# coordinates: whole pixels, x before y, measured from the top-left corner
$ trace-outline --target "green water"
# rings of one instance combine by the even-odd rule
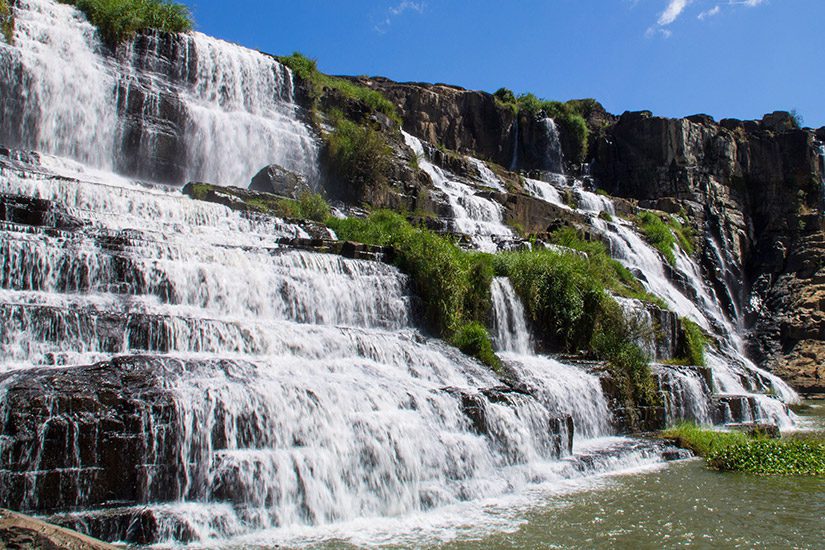
[[[455,542],[441,546],[442,550],[562,548],[725,548],[825,548],[825,478],[766,478],[736,474],[724,474],[708,470],[700,459],[674,464],[659,471],[615,477],[598,489],[565,496],[524,514],[522,526],[515,532],[495,535],[478,541]],[[825,400],[802,409],[807,426],[825,428]]]
[[[607,487],[566,497],[525,515],[526,523],[515,533],[497,535],[480,541],[454,543],[442,546],[443,549],[521,548],[667,548],[680,547],[703,548],[825,548],[825,479],[768,479],[710,472],[700,460],[677,464],[657,472],[616,478]]]
[[[680,548],[723,549],[734,548],[825,549],[825,478],[800,477],[786,478],[724,473],[709,470],[701,459],[691,459],[617,475],[597,476],[573,483],[568,490],[560,486],[557,492],[539,492],[522,500],[495,499],[475,506],[461,506],[414,518],[364,520],[325,532],[296,533],[275,547],[264,534],[260,542],[246,541],[231,548],[307,547],[338,550],[377,547],[391,549],[422,548],[444,550],[595,548],[641,549]],[[800,410],[800,428],[825,432],[825,405],[824,401],[806,403]]]

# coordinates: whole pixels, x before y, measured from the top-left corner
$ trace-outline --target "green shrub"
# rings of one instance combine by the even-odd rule
[[[497,90],[493,95],[496,99],[502,103],[507,104],[516,104],[516,99],[515,95],[511,90],[502,87]]]
[[[638,226],[649,243],[662,253],[670,265],[675,265],[676,260],[674,250],[676,243],[673,233],[670,228],[660,217],[653,213],[648,211],[644,211],[637,215]]]
[[[609,255],[606,245],[600,241],[585,241],[574,228],[566,227],[554,231],[550,236],[551,243],[582,252],[586,254],[588,265],[588,275],[594,277],[607,289],[620,296],[656,304],[664,309],[668,309],[661,299],[648,293],[632,273],[620,263]]]
[[[10,45],[14,43],[14,33],[15,23],[14,14],[8,0],[0,0],[0,33],[3,37],[6,43]]]
[[[723,471],[735,471],[761,475],[825,476],[825,441],[803,440],[750,439],[720,449],[708,455],[708,463],[710,467]]]
[[[675,362],[679,364],[705,366],[705,347],[707,343],[707,339],[700,326],[688,319],[682,317],[681,322],[681,338],[679,343],[678,352],[679,356]]]
[[[386,174],[390,165],[392,150],[381,133],[367,126],[361,126],[341,116],[337,115],[333,117],[334,130],[325,136],[328,164],[338,179],[347,186],[348,194],[352,197],[361,197],[366,189],[381,188],[387,181]]]
[[[518,97],[516,101],[519,111],[531,115],[535,115],[543,111],[558,124],[563,135],[571,138],[570,143],[574,144],[574,150],[570,151],[573,162],[583,162],[587,156],[589,136],[589,129],[584,114],[592,110],[595,100],[574,100],[564,103],[556,101],[549,101],[540,99],[533,94],[529,93]]]
[[[493,275],[492,260],[488,255],[464,252],[447,238],[425,229],[414,227],[401,215],[388,211],[378,211],[366,218],[328,219],[327,223],[337,234],[339,238],[371,244],[394,247],[395,253],[394,264],[410,276],[414,291],[421,298],[425,325],[435,334],[447,339],[466,323],[474,321],[485,322],[491,304],[490,289]]]
[[[706,458],[709,466],[722,471],[742,472],[759,475],[784,475],[825,476],[825,440],[820,436],[805,438],[791,438],[773,439],[758,435],[751,436],[738,432],[725,432],[703,429],[692,423],[683,423],[662,433],[663,437],[674,440],[679,446],[690,449],[698,455]]]
[[[667,223],[678,241],[679,245],[688,255],[692,255],[695,250],[695,233],[692,227],[688,224],[683,224],[673,216],[668,216]],[[682,217],[686,219],[686,215],[683,210]]]
[[[74,5],[84,13],[90,22],[98,28],[104,40],[113,46],[131,38],[138,32],[146,30],[157,30],[167,32],[186,32],[192,29],[192,20],[187,7],[169,0],[58,0],[62,3]]]
[[[281,56],[277,60],[290,68],[300,79],[308,84],[310,94],[313,101],[317,101],[323,94],[325,90],[336,90],[346,97],[365,105],[375,112],[382,113],[397,123],[401,124],[401,119],[394,104],[378,91],[346,79],[332,76],[321,73],[317,68],[317,62],[295,51],[291,56]]]
[[[661,398],[649,365],[651,357],[636,343],[641,336],[645,328],[626,318],[622,309],[616,302],[608,297],[600,305],[600,310],[591,341],[592,352],[598,358],[606,361],[608,369],[620,390],[630,424],[638,428],[639,417],[637,406],[656,406],[660,404]]]
[[[491,339],[487,330],[484,326],[477,322],[471,322],[461,326],[453,335],[451,339],[451,343],[464,353],[477,358],[483,363],[489,366],[496,372],[501,372],[501,362],[493,350]]]

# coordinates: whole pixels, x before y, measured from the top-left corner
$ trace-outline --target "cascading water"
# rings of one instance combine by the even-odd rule
[[[21,0],[16,8],[15,46],[0,44],[0,90],[4,98],[0,123],[0,143],[71,158],[92,166],[157,181],[181,184],[191,180],[246,187],[257,171],[273,162],[304,175],[312,184],[317,182],[317,144],[294,102],[291,71],[268,56],[195,33],[187,35],[145,35],[119,48],[117,57],[102,44],[93,28],[75,8],[48,0]]]
[[[610,424],[611,416],[598,378],[579,369],[548,357],[535,355],[523,307],[509,280],[503,277],[496,277],[492,283],[493,321],[494,342],[502,358],[518,375],[520,380],[536,389],[536,393],[550,407],[556,407],[558,412],[572,416],[575,433],[578,439],[588,439],[611,434]]]
[[[819,152],[820,166],[821,179],[820,186],[820,216],[825,218],[825,144],[820,144],[818,151]]]
[[[510,387],[485,367],[415,329],[407,278],[390,265],[283,248],[281,240],[311,236],[300,226],[189,199],[166,187],[136,183],[112,171],[166,183],[202,180],[245,186],[257,169],[274,162],[314,180],[318,145],[295,102],[291,72],[270,57],[200,35],[143,35],[112,53],[75,8],[45,0],[18,0],[15,46],[0,44],[1,141],[42,154],[0,151],[0,438],[0,505],[35,513],[108,539],[147,543],[182,541],[207,546],[323,543],[326,536],[357,541],[365,526],[392,520],[391,535],[439,524],[435,541],[448,540],[469,509],[480,522],[502,526],[500,514],[479,512],[491,503],[570,485],[572,480],[661,461],[662,443],[611,437],[611,415],[598,378],[575,366],[534,353],[523,307],[507,279],[494,279],[493,292],[496,344],[516,381]],[[786,420],[781,403],[751,393],[777,383],[746,365],[734,370],[726,357],[710,355],[710,383],[690,370],[661,378],[674,391],[668,414],[702,419],[701,384],[717,386],[730,418]],[[454,211],[454,229],[471,237],[478,248],[492,250],[514,234],[502,222],[502,206],[483,191],[429,163],[418,139],[404,136]],[[619,233],[631,265],[657,276],[655,261],[646,265],[632,231],[605,226],[601,230]],[[573,186],[580,212],[612,212],[610,201]],[[472,159],[484,187],[500,192],[504,186],[483,162]],[[551,180],[526,186],[550,202],[563,202]],[[715,320],[702,326],[729,329]]]
[[[471,238],[475,247],[487,252],[495,252],[502,241],[513,240],[514,232],[503,223],[503,207],[496,201],[480,196],[474,187],[461,181],[455,176],[431,163],[426,154],[422,142],[417,138],[405,132],[404,137],[407,144],[414,152],[419,159],[419,165],[431,178],[434,186],[445,194],[453,214],[451,230]],[[480,161],[473,159],[487,187],[502,188],[501,184],[492,172]]]
[[[487,369],[438,342],[425,339],[411,327],[406,278],[384,264],[277,248],[275,238],[300,234],[300,228],[234,213],[220,206],[192,201],[168,190],[140,186],[113,176],[98,178],[70,163],[47,158],[38,166],[7,158],[0,166],[0,194],[42,198],[74,224],[61,229],[4,222],[0,236],[3,262],[0,307],[3,311],[2,418],[15,423],[14,397],[28,381],[43,376],[92,385],[84,392],[93,397],[95,376],[135,378],[120,390],[125,401],[132,386],[153,388],[164,405],[140,404],[142,421],[131,437],[147,442],[133,485],[136,508],[103,509],[98,494],[80,489],[102,471],[92,449],[46,458],[47,438],[27,446],[14,469],[2,470],[1,500],[22,509],[87,509],[55,520],[123,538],[129,534],[105,522],[151,511],[158,524],[152,540],[175,536],[200,540],[242,535],[256,530],[340,522],[359,517],[396,516],[511,492],[539,480],[557,479],[558,469],[544,466],[569,453],[566,415],[579,413],[564,400],[581,399],[586,377],[560,365],[553,372],[530,378],[537,395],[500,393],[498,379]],[[67,447],[81,449],[89,422],[101,434],[93,414],[81,420],[60,405],[61,394],[42,389],[55,403],[42,422],[72,426]],[[53,495],[44,486],[49,475],[59,475],[64,491]],[[0,456],[13,452],[15,441],[2,440]],[[91,375],[96,367],[75,366],[102,361],[103,375]],[[53,469],[55,459],[63,461],[59,474]],[[525,365],[525,377],[536,368]]]
[[[610,222],[598,216],[600,212],[615,214],[615,208],[610,199],[587,191],[579,184],[574,186],[577,199],[577,211],[588,218],[591,226],[600,233],[608,245],[610,254],[634,273],[649,292],[663,299],[672,311],[699,324],[702,328],[717,336],[722,346],[723,357],[709,353],[713,382],[711,390],[725,394],[746,396],[754,405],[753,420],[771,422],[786,427],[792,424],[792,415],[783,404],[798,401],[796,393],[779,378],[757,367],[744,354],[744,343],[736,324],[729,319],[712,289],[708,287],[701,275],[701,270],[697,263],[678,247],[674,250],[676,262],[673,267],[691,292],[690,296],[670,280],[663,257],[637,233],[631,222],[612,216]],[[529,181],[524,190],[539,198],[563,208],[571,208],[560,199],[568,189],[561,178],[547,178],[547,182]],[[670,379],[683,378],[681,394],[696,396],[696,383],[676,372]],[[706,420],[707,403],[695,403],[680,409],[701,413],[693,419]],[[711,398],[706,393],[703,402]],[[766,394],[775,395],[779,400]]]
[[[560,134],[556,122],[550,117],[545,117],[540,122],[546,142],[543,170],[551,174],[564,174],[564,160],[562,151]]]

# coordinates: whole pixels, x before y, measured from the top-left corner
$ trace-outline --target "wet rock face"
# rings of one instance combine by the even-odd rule
[[[264,168],[254,176],[249,187],[250,190],[254,191],[270,193],[281,195],[297,199],[304,193],[312,191],[303,178],[299,175],[289,171],[277,164],[273,164]]]
[[[788,113],[772,113],[760,121],[723,120],[718,124],[704,114],[677,120],[654,117],[648,112],[626,113],[597,140],[593,152],[593,173],[599,183],[612,194],[639,199],[641,206],[685,215],[704,237],[699,251],[705,276],[711,281],[730,318],[755,328],[751,351],[755,359],[795,381],[797,376],[790,364],[807,364],[797,386],[801,388],[813,385],[818,372],[809,365],[818,356],[814,346],[804,345],[797,349],[800,342],[822,339],[816,308],[819,293],[815,275],[820,269],[822,225],[817,218],[821,171],[812,131],[797,129]],[[793,304],[810,313],[794,313]],[[788,353],[796,354],[794,359],[785,359]]]
[[[174,499],[180,495],[180,462],[176,454],[175,406],[172,395],[163,388],[164,367],[155,360],[132,358],[63,370],[39,369],[0,376],[5,397],[0,412],[4,437],[0,447],[0,461],[5,467],[0,473],[0,506],[41,513],[49,511],[102,505],[108,502],[145,502],[150,498],[165,500]]]
[[[449,149],[462,152],[473,152],[476,156],[489,159],[503,166],[510,166],[513,149],[515,115],[509,108],[497,105],[493,95],[441,84],[397,83],[381,78],[359,80],[364,84],[381,91],[398,106],[404,122],[404,130],[430,143],[442,145]]]

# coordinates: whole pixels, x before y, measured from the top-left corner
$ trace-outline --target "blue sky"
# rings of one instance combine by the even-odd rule
[[[443,82],[492,92],[504,85],[517,93],[530,92],[547,99],[596,98],[611,112],[648,109],[661,116],[683,116],[703,112],[715,117],[758,118],[767,111],[796,109],[808,126],[825,126],[825,0],[331,0],[183,0],[191,8],[199,31],[271,53],[288,54],[296,50],[316,59],[325,73],[382,75],[400,81]]]

